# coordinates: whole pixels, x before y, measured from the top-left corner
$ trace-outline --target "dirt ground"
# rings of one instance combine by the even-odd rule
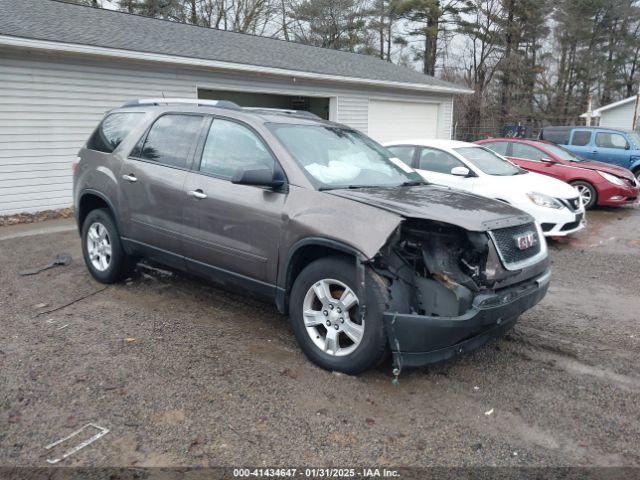
[[[524,315],[509,336],[455,361],[433,367],[402,372],[399,385],[393,385],[390,364],[358,377],[332,374],[312,366],[298,348],[286,319],[272,306],[215,289],[189,277],[144,271],[125,284],[105,287],[92,280],[82,262],[77,232],[60,230],[60,222],[47,234],[47,225],[37,224],[39,234],[30,236],[24,227],[0,227],[0,465],[46,466],[51,454],[44,446],[91,422],[110,429],[108,434],[60,463],[77,466],[375,466],[556,466],[561,465],[640,466],[640,299],[640,210],[597,210],[588,214],[589,229],[569,241],[550,243],[553,278],[548,296],[535,308]],[[27,278],[17,274],[24,269],[48,263],[59,252],[70,252],[74,262]]]

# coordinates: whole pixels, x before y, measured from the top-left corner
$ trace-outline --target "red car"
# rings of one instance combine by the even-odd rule
[[[632,172],[622,167],[600,162],[583,159],[557,145],[541,141],[511,138],[488,138],[474,143],[482,144],[527,170],[538,173],[551,176],[571,184],[580,192],[586,210],[594,205],[605,206],[633,205],[637,203],[640,192],[640,187]]]

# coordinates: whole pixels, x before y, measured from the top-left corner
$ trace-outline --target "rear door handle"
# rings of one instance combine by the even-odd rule
[[[189,195],[194,197],[198,199],[205,199],[208,197],[207,196],[203,191],[202,189],[196,189],[198,190],[193,190],[188,192]]]
[[[137,182],[138,179],[137,178],[134,174],[126,174],[122,176],[123,179],[130,182]]]

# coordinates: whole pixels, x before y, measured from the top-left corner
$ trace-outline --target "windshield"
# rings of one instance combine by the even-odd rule
[[[555,145],[543,144],[544,148],[560,159],[567,161],[576,162],[582,162],[586,161],[586,160],[575,155],[569,151],[561,147]]]
[[[629,137],[635,145],[635,149],[640,149],[640,134],[636,132],[633,132],[628,134]]]
[[[479,169],[486,174],[491,175],[504,176],[508,176],[526,173],[526,171],[521,169],[515,165],[499,156],[490,150],[482,147],[464,147],[455,149],[459,154],[472,163]]]
[[[346,128],[318,125],[274,124],[268,124],[270,129],[282,143],[300,166],[319,184],[321,189],[371,187],[393,187],[409,184],[420,184],[425,183],[419,175],[399,160],[392,157],[388,151],[360,133]]]

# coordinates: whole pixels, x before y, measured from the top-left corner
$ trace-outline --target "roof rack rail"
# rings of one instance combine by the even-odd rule
[[[302,110],[284,109],[275,108],[259,107],[245,107],[242,109],[256,113],[264,113],[283,114],[288,115],[305,117],[314,119],[318,119],[322,120],[321,117],[309,111]]]
[[[128,101],[121,106],[121,108],[141,106],[157,106],[161,105],[184,104],[202,106],[206,106],[231,109],[240,110],[240,106],[233,102],[225,100],[211,100],[187,98],[149,98],[145,99],[140,99]]]

